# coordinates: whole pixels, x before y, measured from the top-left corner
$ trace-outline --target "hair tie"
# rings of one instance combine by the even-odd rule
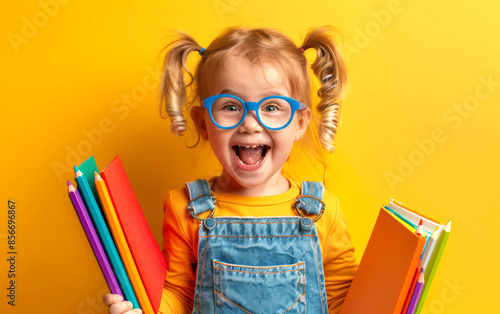
[[[321,94],[323,94],[328,91],[337,86],[337,80],[335,80],[335,82],[331,85],[322,91],[321,90]],[[318,96],[320,96],[321,98],[319,91],[318,92]]]
[[[305,51],[303,47],[301,46],[300,45],[299,49],[304,55]]]
[[[323,76],[322,82],[325,83],[334,77],[333,76],[332,74],[331,74],[326,75],[324,78]]]
[[[207,50],[205,48],[201,47],[199,51],[199,53],[202,57],[204,55],[204,51]]]

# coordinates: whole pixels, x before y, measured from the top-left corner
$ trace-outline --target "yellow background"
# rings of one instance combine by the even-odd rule
[[[191,1],[74,1],[30,0],[4,3],[0,21],[1,156],[0,267],[0,313],[107,313],[101,302],[107,288],[66,192],[66,180],[74,178],[70,166],[93,154],[101,168],[120,155],[157,241],[161,245],[162,201],[167,191],[181,186],[185,181],[217,174],[219,167],[209,147],[188,149],[189,137],[177,138],[169,134],[169,123],[158,116],[154,72],[158,64],[158,55],[172,30],[187,30],[205,47],[225,27],[236,24],[277,27],[300,43],[309,27],[330,24],[341,28],[348,56],[351,85],[344,107],[341,126],[326,185],[339,198],[348,222],[358,258],[362,255],[380,206],[393,197],[443,221],[453,217],[452,233],[424,309],[425,313],[487,313],[497,309],[500,256],[498,245],[500,150],[500,80],[499,1],[376,0],[370,1],[259,1],[239,0]],[[7,306],[7,200],[14,200],[17,205],[17,298],[15,307]],[[317,169],[312,179],[320,179]]]

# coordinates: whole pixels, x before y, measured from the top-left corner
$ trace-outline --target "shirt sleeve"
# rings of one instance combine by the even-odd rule
[[[163,238],[163,253],[168,266],[159,312],[160,314],[175,313],[192,313],[195,282],[195,271],[197,262],[192,249],[191,241],[182,227],[181,218],[174,202],[174,192],[167,193],[164,205]]]
[[[354,254],[354,248],[352,245],[345,218],[339,207],[338,201],[335,197],[337,203],[335,215],[333,217],[333,222],[328,232],[326,240],[325,257],[323,262],[325,277],[325,286],[327,294],[329,313],[339,313],[352,281],[358,266]]]

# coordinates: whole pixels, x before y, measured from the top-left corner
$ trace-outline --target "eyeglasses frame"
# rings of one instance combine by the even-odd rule
[[[204,99],[203,104],[204,108],[208,109],[211,121],[218,127],[222,129],[232,129],[237,127],[242,124],[246,117],[248,111],[255,111],[259,123],[267,129],[275,131],[276,130],[280,130],[286,128],[292,121],[297,110],[305,109],[308,107],[304,104],[292,98],[284,96],[278,95],[268,96],[264,98],[257,102],[246,102],[236,96],[229,94],[218,94]],[[260,104],[267,100],[273,98],[282,99],[286,101],[290,104],[292,111],[291,116],[288,122],[282,127],[276,128],[269,127],[262,122],[259,115],[258,111]],[[244,104],[244,113],[240,121],[236,125],[229,127],[225,127],[218,124],[213,118],[211,109],[214,102],[219,99],[224,97],[228,97],[233,98]]]

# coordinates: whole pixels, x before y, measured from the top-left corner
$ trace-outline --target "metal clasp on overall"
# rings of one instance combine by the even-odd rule
[[[325,203],[320,199],[313,196],[307,195],[300,195],[297,199],[297,200],[293,205],[298,214],[302,217],[301,222],[301,228],[304,230],[310,230],[312,227],[314,222],[315,222],[321,218],[325,210]],[[310,198],[315,200],[321,203],[322,207],[318,214],[313,218],[306,217],[299,209],[300,198],[304,198],[305,197]]]
[[[196,215],[194,213],[194,209],[190,209],[190,215],[195,219],[201,221],[203,221],[204,226],[208,229],[210,229],[214,228],[216,224],[214,219],[212,218],[214,214],[216,209],[215,206],[214,207],[207,218],[200,218]],[[190,200],[189,204],[190,204],[200,198],[205,197],[211,197],[215,204],[215,196],[211,193],[209,194],[203,194],[196,197],[191,200]]]

